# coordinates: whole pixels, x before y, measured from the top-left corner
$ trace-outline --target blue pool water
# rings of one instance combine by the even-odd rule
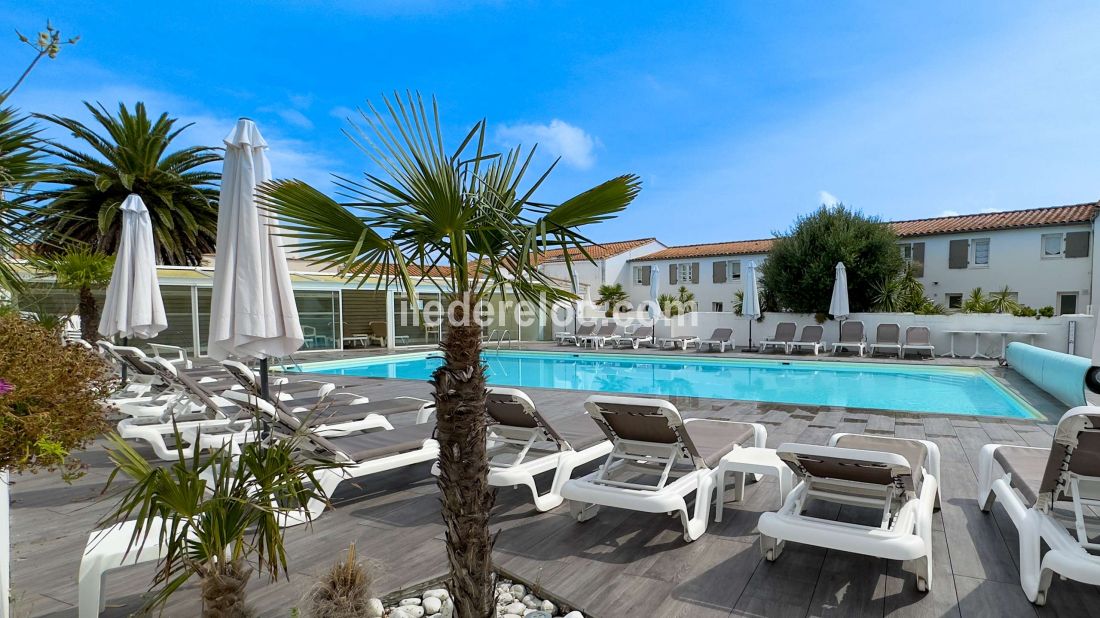
[[[638,356],[589,353],[501,352],[486,353],[490,385],[530,387],[668,396],[696,397],[953,414],[1031,418],[1038,415],[1031,407],[979,368],[860,363]],[[306,364],[303,371],[371,377],[425,380],[442,362],[436,353],[406,355]]]

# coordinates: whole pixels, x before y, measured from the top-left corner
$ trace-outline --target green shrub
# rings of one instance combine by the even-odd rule
[[[1012,315],[1019,317],[1038,317],[1038,312],[1033,308],[1029,306],[1025,305],[1019,305],[1012,311]]]
[[[117,383],[108,365],[93,352],[83,347],[63,344],[57,332],[40,326],[32,320],[25,320],[13,313],[0,314],[0,466],[14,473],[61,469],[69,476],[80,471],[80,462],[69,457],[70,452],[82,448],[108,428],[102,402],[114,389]]]
[[[1054,310],[1053,306],[1048,306],[1041,307],[1038,311],[1039,316],[1049,318],[1054,317]]]

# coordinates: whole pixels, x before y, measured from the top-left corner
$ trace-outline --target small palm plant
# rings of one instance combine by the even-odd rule
[[[681,307],[681,311],[685,314],[692,312],[695,307],[695,296],[693,292],[689,291],[686,286],[681,286],[678,291],[677,301],[678,301]]]
[[[964,312],[969,313],[988,313],[992,312],[992,305],[980,286],[972,290],[964,302],[962,307]]]
[[[480,355],[482,338],[477,309],[480,303],[495,296],[514,296],[545,312],[556,303],[576,299],[561,283],[538,270],[536,256],[548,250],[563,250],[569,280],[574,280],[572,250],[591,263],[585,245],[592,243],[578,229],[613,217],[633,200],[641,185],[636,175],[619,176],[553,206],[533,199],[553,165],[532,181],[526,179],[535,152],[512,149],[500,154],[486,150],[486,121],[477,122],[454,149],[444,143],[437,104],[426,105],[421,96],[409,94],[405,99],[384,100],[386,114],[371,106],[361,114],[366,127],[353,125],[351,135],[381,172],[365,174],[365,181],[341,181],[352,202],[342,205],[301,181],[280,181],[260,187],[262,198],[287,233],[298,238],[298,253],[315,263],[341,268],[353,278],[377,277],[413,296],[417,292],[410,265],[424,272],[437,265],[448,265],[450,270],[421,284],[435,285],[449,306],[448,325],[441,343],[444,361],[430,379],[437,411],[436,436],[440,446],[438,478],[456,618],[484,618],[494,612],[492,546],[488,520],[495,495],[489,485],[486,449],[485,366]]]
[[[92,342],[99,338],[97,331],[100,317],[100,307],[92,291],[106,286],[110,281],[113,272],[114,258],[84,247],[70,249],[58,256],[39,260],[39,268],[55,276],[57,285],[77,292],[78,296],[77,312],[81,321],[81,337],[87,341]]]
[[[1018,310],[1020,306],[1016,299],[1016,293],[1011,291],[1007,285],[1003,289],[996,292],[991,293],[988,298],[988,303],[989,307],[993,312],[1000,313],[1012,313]]]
[[[313,488],[318,487],[315,472],[334,465],[304,461],[298,454],[299,437],[294,436],[269,443],[254,442],[243,444],[235,457],[226,446],[211,453],[178,449],[178,459],[168,466],[153,465],[117,434],[109,434],[108,455],[116,467],[108,480],[108,488],[119,475],[133,481],[101,524],[133,519],[137,521],[128,551],[137,551],[146,539],[157,534],[162,557],[150,589],[160,588],[149,600],[148,609],[162,607],[175,592],[194,576],[200,577],[204,617],[239,618],[249,615],[244,590],[253,570],[249,560],[255,558],[259,570],[274,580],[288,571],[281,522],[292,513],[309,519],[309,509],[301,508],[311,500],[326,498]]]
[[[32,239],[34,229],[24,223],[28,214],[27,209],[14,201],[21,196],[25,196],[41,166],[41,154],[38,147],[38,129],[25,117],[12,108],[2,108],[0,112],[0,289],[21,290],[21,282],[10,261],[1,256],[20,256],[21,248]]]
[[[596,304],[607,305],[605,316],[612,317],[617,310],[629,299],[629,294],[624,290],[622,284],[613,284],[601,285],[598,290],[599,296],[596,301]]]
[[[674,317],[680,314],[680,310],[676,295],[664,293],[659,295],[657,301],[663,315],[667,317]]]
[[[44,204],[37,222],[43,231],[43,241],[62,245],[75,239],[108,254],[115,252],[121,233],[120,205],[130,193],[139,195],[149,210],[158,262],[171,265],[199,265],[203,255],[215,250],[219,173],[208,166],[222,159],[216,149],[199,146],[170,151],[171,144],[189,125],[176,127],[177,120],[165,113],[154,119],[149,116],[143,103],[137,103],[133,111],[121,103],[116,117],[103,107],[84,103],[102,132],[71,118],[42,115],[36,116],[68,131],[78,140],[91,147],[92,153],[54,142],[44,149],[59,161],[36,178],[50,187],[23,199],[24,203]]]

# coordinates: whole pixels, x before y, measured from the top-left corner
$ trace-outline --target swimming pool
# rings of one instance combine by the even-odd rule
[[[760,359],[712,359],[691,357],[584,353],[504,351],[485,354],[490,385],[530,387],[668,396],[694,397],[936,413],[1027,418],[1040,416],[1031,406],[980,368],[844,362],[790,361]],[[438,352],[303,364],[303,371],[369,377],[426,380],[441,361]]]

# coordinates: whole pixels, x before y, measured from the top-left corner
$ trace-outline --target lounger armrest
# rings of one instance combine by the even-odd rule
[[[187,358],[186,351],[183,347],[159,343],[149,343],[148,345],[155,357],[159,357],[174,363],[183,363],[189,367],[189,362]]]

